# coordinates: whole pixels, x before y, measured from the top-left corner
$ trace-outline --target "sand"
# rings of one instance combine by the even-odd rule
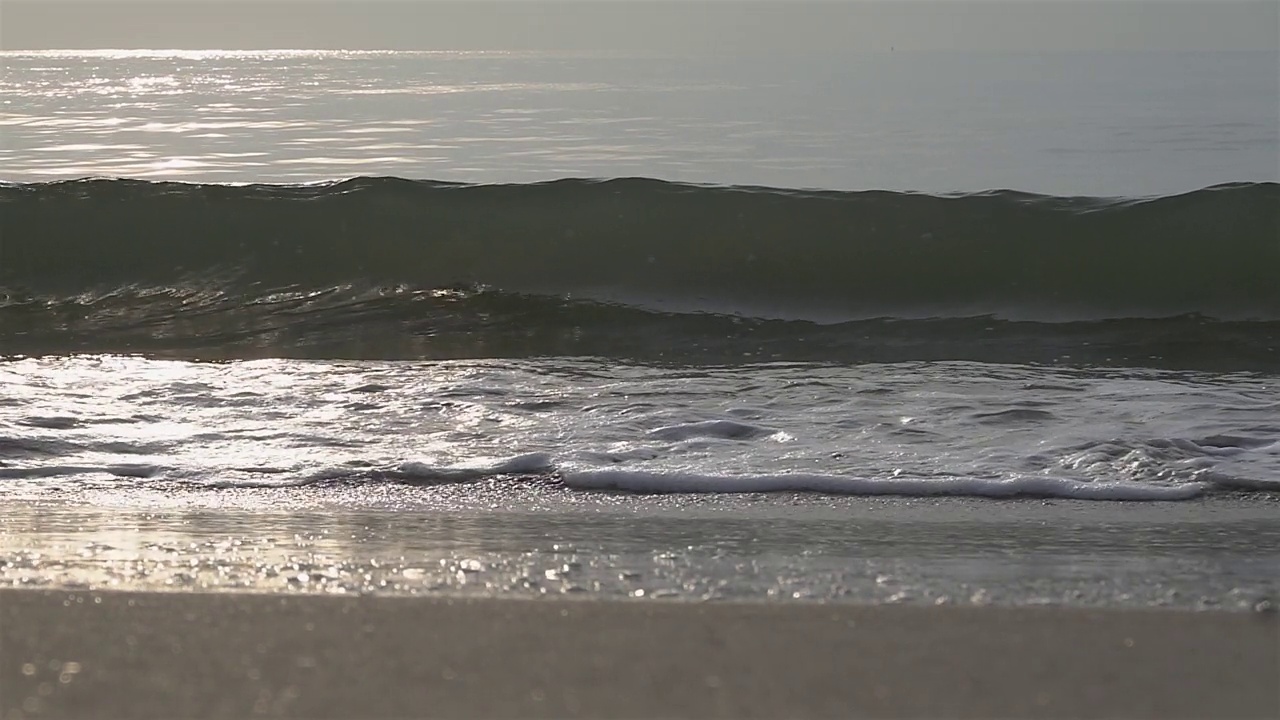
[[[575,601],[175,593],[74,592],[2,589],[0,598],[0,718],[204,718],[266,715],[315,718],[506,717],[996,717],[1258,718],[1280,716],[1280,627],[1275,614],[1138,610]]]

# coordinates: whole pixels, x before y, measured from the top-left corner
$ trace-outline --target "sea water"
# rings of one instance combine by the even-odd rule
[[[487,53],[94,51],[4,54],[0,203],[0,583],[16,585],[509,595],[1257,607],[1276,593],[1280,568],[1280,94],[1275,53],[994,54],[894,53],[786,59]]]

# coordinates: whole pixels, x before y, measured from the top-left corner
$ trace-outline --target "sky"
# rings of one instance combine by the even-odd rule
[[[609,51],[665,53],[765,53],[903,50],[1079,51],[1146,50],[1280,50],[1280,0],[832,0],[825,2],[810,0],[0,0],[0,50],[115,48],[196,49],[360,49]]]

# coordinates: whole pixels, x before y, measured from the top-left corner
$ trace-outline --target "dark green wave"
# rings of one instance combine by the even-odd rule
[[[360,178],[321,185],[203,185],[116,180],[0,185],[0,353],[129,351],[240,355],[485,356],[554,354],[771,359],[995,359],[1274,367],[1280,321],[1280,184],[1223,185],[1177,196],[1149,199],[1062,198],[1003,191],[958,196],[694,186],[639,179],[558,181],[531,185],[458,185],[387,178]]]

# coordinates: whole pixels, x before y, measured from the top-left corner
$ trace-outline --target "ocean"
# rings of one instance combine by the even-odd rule
[[[0,88],[0,586],[898,603],[1271,609],[1280,586],[1280,61],[1276,53],[875,53],[804,57],[646,57],[621,54],[109,50],[4,53]]]

